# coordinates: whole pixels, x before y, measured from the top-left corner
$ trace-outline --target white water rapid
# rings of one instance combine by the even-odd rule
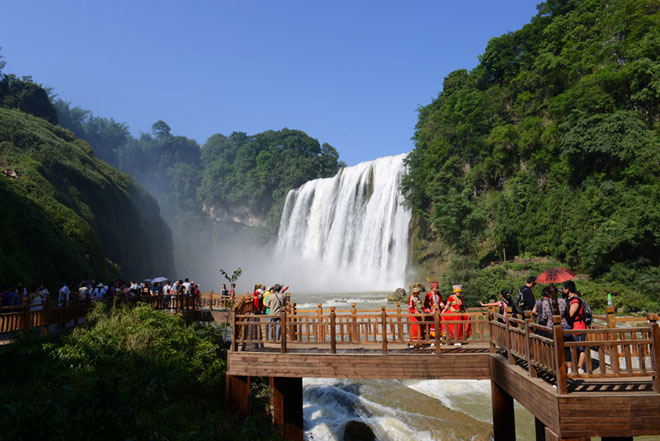
[[[297,274],[308,274],[308,281],[302,284],[311,291],[335,292],[340,291],[389,291],[404,286],[407,263],[408,235],[411,212],[403,206],[403,198],[400,191],[401,180],[406,171],[404,161],[406,154],[385,157],[344,168],[334,177],[309,181],[299,188],[288,192],[281,218],[277,247],[278,252],[289,257],[291,264],[297,266]],[[297,286],[300,290],[301,284],[298,280]]]

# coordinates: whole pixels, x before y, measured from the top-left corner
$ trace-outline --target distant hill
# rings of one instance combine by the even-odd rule
[[[71,132],[37,117],[12,109],[0,108],[0,170],[8,169],[17,171],[17,178],[0,176],[0,198],[3,202],[0,212],[0,287],[12,286],[20,280],[28,284],[44,283],[55,284],[67,279],[75,282],[84,279],[108,280],[115,277],[134,278],[174,274],[171,232],[161,217],[156,200],[131,178],[96,157],[87,143],[74,137]]]
[[[415,148],[408,158],[410,173],[404,184],[406,198],[415,213],[414,260],[432,270],[447,264],[452,256],[470,256],[469,268],[486,267],[489,262],[509,260],[516,256],[549,256],[597,280],[616,282],[630,290],[640,292],[657,307],[660,296],[660,3],[656,0],[549,0],[538,5],[538,13],[523,29],[490,39],[476,69],[454,71],[445,78],[441,93],[434,101],[420,109],[414,137]]]

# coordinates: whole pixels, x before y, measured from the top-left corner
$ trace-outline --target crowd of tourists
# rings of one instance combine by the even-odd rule
[[[508,290],[501,290],[499,301],[491,303],[481,303],[482,306],[495,306],[499,308],[500,314],[506,316],[508,308],[511,308],[514,315],[519,318],[523,318],[526,311],[531,311],[538,324],[549,328],[553,328],[553,315],[560,316],[562,328],[566,330],[580,330],[587,329],[588,325],[589,308],[582,299],[581,294],[576,288],[574,281],[570,280],[562,282],[560,288],[553,285],[548,285],[543,288],[540,299],[535,299],[533,291],[537,284],[535,276],[529,276],[523,286],[519,288],[516,298],[512,299]],[[578,356],[577,364],[578,373],[584,373],[586,355],[584,346],[577,346]],[[564,334],[564,341],[586,341],[586,333],[579,333]],[[572,356],[569,348],[565,348],[565,358],[568,369],[572,368]],[[551,332],[543,331],[536,332],[551,339]]]
[[[110,283],[106,283],[89,280],[83,281],[75,285],[70,282],[65,282],[55,293],[54,297],[44,283],[29,290],[21,281],[12,289],[6,289],[0,292],[0,307],[21,306],[27,301],[32,311],[42,310],[47,298],[52,302],[57,302],[57,306],[63,306],[75,300],[89,300],[93,302],[106,300],[112,297],[123,299],[129,299],[144,296],[162,296],[165,302],[169,302],[177,296],[191,296],[195,299],[199,299],[201,293],[199,284],[189,280],[188,278],[172,282],[164,278],[159,278],[154,281],[148,279],[141,282],[133,281],[125,282],[120,280]],[[223,283],[223,293],[230,297],[235,291],[235,284],[229,291]]]
[[[507,289],[501,290],[499,301],[488,303],[479,302],[482,307],[498,307],[500,315],[506,317],[510,307],[517,318],[524,318],[525,312],[530,310],[539,325],[553,328],[553,315],[561,316],[561,325],[563,329],[580,330],[587,328],[588,308],[572,280],[564,281],[559,289],[553,285],[548,285],[543,288],[540,299],[535,299],[533,291],[537,283],[535,276],[529,276],[524,285],[520,287],[514,300]],[[430,282],[430,290],[423,296],[424,286],[419,282],[411,285],[408,303],[411,325],[411,348],[422,347],[417,341],[434,339],[436,331],[430,315],[434,313],[436,306],[441,316],[440,337],[442,341],[447,340],[457,341],[453,345],[461,345],[460,341],[468,338],[470,334],[469,318],[461,297],[463,289],[462,285],[454,285],[450,296],[444,301],[437,282]],[[584,374],[585,348],[581,346],[578,349],[579,357],[577,363],[578,372]],[[586,337],[584,333],[565,334],[565,340],[574,341],[585,341]],[[567,348],[565,354],[568,368],[572,368],[571,351]],[[538,331],[542,335],[552,339],[552,332]],[[434,342],[427,345],[433,347]]]

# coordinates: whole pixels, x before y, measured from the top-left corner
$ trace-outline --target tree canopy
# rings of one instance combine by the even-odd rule
[[[454,71],[445,78],[442,91],[434,101],[420,109],[414,136],[415,148],[408,158],[410,172],[404,183],[404,193],[417,218],[426,241],[440,240],[455,253],[472,256],[483,263],[517,255],[551,256],[593,276],[608,277],[626,267],[642,275],[654,273],[660,263],[660,3],[649,0],[581,1],[551,0],[538,5],[538,13],[524,28],[490,40],[475,69]],[[660,300],[657,283],[653,297]]]

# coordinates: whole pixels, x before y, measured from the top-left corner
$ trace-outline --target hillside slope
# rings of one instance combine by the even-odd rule
[[[174,274],[171,232],[160,216],[158,204],[146,191],[128,176],[95,157],[90,147],[84,141],[76,140],[70,132],[39,118],[14,110],[0,108],[0,167],[18,170],[18,178],[0,177],[0,198],[3,202],[0,212],[0,268],[0,286],[13,286],[19,279],[29,284],[42,282],[52,284],[68,279],[74,281],[89,278],[104,280],[118,276],[133,278]]]
[[[620,282],[658,302],[660,294],[660,2],[648,0],[550,0],[539,5],[539,13],[521,29],[490,40],[475,69],[450,72],[437,99],[420,110],[414,138],[416,147],[409,157],[410,174],[404,184],[406,196],[415,213],[418,227],[415,238],[416,259],[433,261],[432,252],[446,260],[448,253],[471,257],[483,267],[492,261],[509,260],[514,256],[550,256],[591,277]],[[438,251],[431,251],[437,240],[445,246]]]

